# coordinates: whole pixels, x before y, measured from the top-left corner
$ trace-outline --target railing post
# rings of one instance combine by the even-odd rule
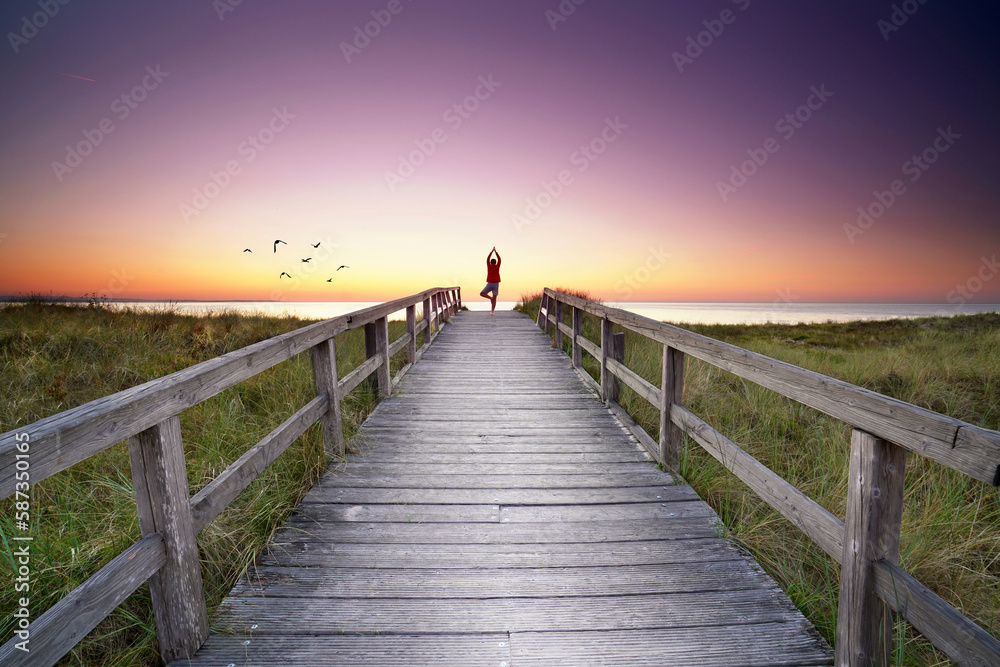
[[[659,438],[660,462],[665,468],[675,471],[679,470],[680,458],[681,428],[672,422],[671,413],[671,404],[682,405],[684,365],[684,353],[668,345],[663,345],[661,393]]]
[[[191,510],[179,418],[174,416],[129,438],[128,445],[140,528],[143,538],[155,532],[163,535],[166,563],[148,580],[161,656],[166,663],[192,657],[208,636],[208,621],[198,551]]]
[[[365,324],[365,348],[366,360],[377,356],[381,356],[382,352],[379,346],[380,341],[379,328],[379,320]],[[382,392],[380,384],[382,374],[381,363],[378,370],[367,378],[367,382],[371,389],[376,395],[381,396]]]
[[[612,340],[611,358],[623,364],[624,364],[625,342],[625,332],[613,333]],[[621,383],[618,377],[611,373],[609,373],[609,381],[608,396],[609,400],[617,403],[619,400]]]
[[[891,664],[892,634],[892,613],[890,607],[878,598],[875,592],[873,563],[880,560],[898,563],[905,470],[906,449],[855,428],[852,435],[846,515],[835,651],[835,663],[838,667],[887,666]]]
[[[429,296],[423,300],[423,318],[427,326],[424,328],[424,341],[423,345],[425,346],[429,344],[431,339],[431,325],[432,321],[431,312],[431,300]]]
[[[607,361],[608,358],[613,358],[613,348],[614,326],[612,322],[606,317],[602,318],[601,337],[601,360],[600,379],[601,397],[603,401],[607,402],[610,397],[610,385],[611,375],[608,370]]]
[[[582,334],[582,310],[574,306],[573,311],[572,327],[573,331],[572,346],[572,363],[574,367],[580,368],[582,364],[582,348],[579,344],[578,339]]]
[[[460,311],[462,307],[461,294],[461,288],[460,286],[456,288],[456,306],[458,311]]]
[[[335,342],[332,337],[321,342],[312,348],[312,357],[316,390],[318,395],[326,394],[329,399],[329,407],[321,419],[323,432],[324,448],[327,460],[334,458],[344,458],[345,450],[342,426],[342,416],[338,385],[339,381],[336,358]]]
[[[415,304],[412,304],[406,308],[407,344],[407,362],[413,365],[416,361],[416,327]]]
[[[380,357],[380,362],[377,370],[375,374],[377,378],[377,390],[380,397],[384,398],[390,395],[391,391],[391,382],[389,348],[388,338],[387,315],[374,322],[375,328],[375,354]]]
[[[536,323],[539,328],[545,331],[545,321],[543,318],[543,312],[545,309],[547,300],[547,296],[543,291],[540,301],[539,309],[537,318]]]
[[[563,342],[563,333],[559,326],[563,320],[563,302],[556,300],[555,307],[555,343],[557,348],[562,352]]]

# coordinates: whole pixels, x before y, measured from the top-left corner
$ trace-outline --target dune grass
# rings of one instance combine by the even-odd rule
[[[308,324],[305,320],[225,314],[203,317],[112,310],[97,302],[81,308],[35,303],[0,310],[0,433],[23,427],[41,418]],[[1000,315],[986,314],[965,317],[817,325],[691,326],[687,328],[989,428],[1000,429]],[[908,571],[994,634],[1000,634],[1000,500],[996,490],[915,455],[909,457],[901,561]],[[687,359],[684,400],[687,407],[832,512],[843,517],[850,432],[846,425],[694,359]],[[139,537],[127,450],[123,442],[32,487],[33,617],[44,611]],[[685,439],[680,472],[723,518],[734,541],[748,548],[831,643],[835,630],[839,567],[692,441]],[[195,493],[252,445],[315,395],[309,355],[304,353],[180,414],[191,489]],[[324,465],[319,427],[314,425],[198,537],[207,599],[211,614],[281,522],[318,477]],[[60,663],[67,665],[152,665],[158,662],[148,590],[144,585]],[[654,384],[659,384],[660,346],[630,332],[626,334],[626,365]],[[903,625],[897,634],[896,665],[948,665],[947,658]],[[344,401],[345,434],[350,438],[376,402],[364,383]],[[342,376],[364,359],[363,332],[355,330],[337,336],[338,368]],[[656,438],[659,414],[623,385],[621,404]],[[12,635],[13,586],[0,588],[0,630],[4,639]],[[12,550],[8,541],[0,558],[0,579],[12,582]],[[12,512],[0,513],[0,539],[14,535]],[[584,335],[598,342],[599,320],[584,316]],[[518,309],[536,315],[539,298],[524,297]],[[598,364],[584,353],[585,367],[596,378]],[[402,334],[402,322],[390,322],[390,340]],[[404,351],[394,357],[394,372],[403,364]]]
[[[0,433],[23,427],[37,420],[308,324],[309,320],[248,316],[227,312],[201,317],[180,315],[168,310],[151,313],[112,309],[94,301],[87,307],[35,303],[0,309]],[[140,537],[127,449],[122,443],[31,487],[32,581],[31,613],[34,619]],[[194,494],[280,423],[315,396],[310,354],[304,353],[180,413],[189,486]],[[197,537],[210,616],[276,529],[317,479],[325,465],[320,427],[317,423],[301,437]],[[59,664],[130,666],[159,664],[148,587],[143,585]],[[367,383],[363,383],[342,402],[346,437],[351,437],[377,402]],[[362,328],[337,335],[338,371],[343,376],[366,358]],[[0,581],[14,582],[13,511],[0,512]],[[0,588],[0,635],[4,642],[14,634],[12,614],[18,599],[12,584]],[[405,333],[405,322],[389,322],[390,341]],[[393,358],[394,374],[405,361],[405,349]]]
[[[987,428],[1000,429],[1000,313],[966,316],[801,325],[686,325],[682,327]],[[995,636],[1000,635],[1000,498],[998,490],[915,454],[908,456],[900,562],[906,570]],[[686,358],[684,400],[685,406],[835,515],[844,517],[850,444],[850,426],[698,360]],[[834,639],[839,585],[839,566],[686,435],[679,474],[712,506],[729,529],[731,539],[744,546],[772,576],[832,645]],[[894,663],[900,665],[947,665],[951,661],[901,621],[895,634]],[[626,331],[626,365],[655,386],[660,384],[662,345]],[[621,405],[654,439],[658,438],[659,411],[622,384]],[[600,339],[600,319],[584,314],[584,335],[597,344]],[[536,319],[541,295],[524,296],[517,308]],[[584,367],[597,380],[599,363],[584,353]],[[569,351],[570,341],[564,336],[564,350]]]

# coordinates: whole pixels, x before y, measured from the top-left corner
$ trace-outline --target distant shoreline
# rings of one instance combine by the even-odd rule
[[[183,298],[157,299],[93,297],[83,296],[41,295],[0,295],[0,303],[48,303],[52,304],[97,302],[104,303],[159,303],[163,304],[180,303],[271,303],[275,304],[288,303],[383,303],[376,300],[328,300],[322,301],[304,300],[300,301],[257,299],[205,299]],[[813,305],[848,306],[904,306],[955,307],[960,305],[946,302],[920,301],[796,301],[777,305],[809,306]],[[627,309],[624,304],[646,305],[651,304],[676,305],[763,306],[776,307],[772,301],[618,301],[602,299],[601,302],[611,304],[623,304],[618,306]],[[969,303],[961,305],[1000,308],[1000,303]]]

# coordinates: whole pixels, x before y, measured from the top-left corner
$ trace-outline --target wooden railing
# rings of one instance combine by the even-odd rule
[[[28,625],[31,653],[16,649],[17,636],[0,647],[0,665],[52,665],[148,579],[160,651],[164,662],[190,657],[207,638],[208,624],[196,535],[313,423],[321,420],[327,457],[344,456],[340,400],[373,373],[378,394],[385,397],[435,338],[445,316],[461,308],[460,287],[433,289],[320,322],[247,347],[0,435],[0,498],[15,494],[19,450],[30,444],[30,482],[34,484],[127,439],[142,538]],[[191,498],[188,485],[178,413],[309,349],[312,355],[317,395]],[[367,360],[342,378],[338,377],[334,335],[364,326]],[[388,316],[406,309],[407,333],[392,343],[388,342]],[[390,375],[390,358],[405,347],[408,361],[393,379]],[[416,322],[416,306],[422,302],[423,320]],[[425,332],[423,346],[416,348],[417,333]]]
[[[892,643],[891,610],[902,616],[944,653],[960,665],[1000,665],[1000,642],[898,566],[906,451],[917,453],[993,486],[1000,484],[1000,434],[756,353],[635,314],[545,288],[537,322],[561,350],[563,335],[570,336],[572,364],[657,460],[669,469],[678,470],[681,433],[686,433],[842,566],[835,649],[837,665],[888,665]],[[846,522],[836,517],[682,406],[684,355],[690,355],[852,425]],[[663,344],[661,385],[657,388],[624,365],[624,333],[613,332],[616,325]],[[617,403],[620,381],[660,410],[659,442],[655,442]],[[601,318],[601,345],[596,345],[581,334],[583,312]],[[581,368],[581,349],[600,362],[600,384]],[[566,307],[572,308],[571,325],[566,325]]]

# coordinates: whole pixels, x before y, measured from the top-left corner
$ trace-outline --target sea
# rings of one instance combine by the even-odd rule
[[[610,306],[620,308],[660,321],[675,323],[708,324],[816,323],[958,315],[986,312],[1000,312],[1000,304],[910,304],[888,303],[801,303],[793,302],[757,303],[620,302],[604,302]],[[304,319],[327,319],[372,306],[381,302],[192,301],[138,301],[112,302],[106,304],[113,307],[127,307],[142,311],[171,309],[180,313],[198,315],[212,313],[234,312],[272,316],[292,316]],[[475,299],[464,303],[471,311],[489,311],[489,302]],[[517,302],[497,302],[497,310],[511,310]],[[389,319],[405,319],[405,311],[401,311]]]

